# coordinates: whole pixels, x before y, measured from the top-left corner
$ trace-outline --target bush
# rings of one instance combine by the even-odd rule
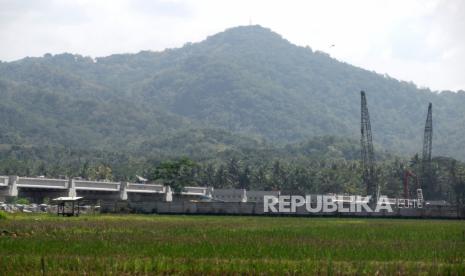
[[[43,204],[50,204],[51,203],[51,199],[49,197],[45,197],[43,200]]]
[[[30,203],[28,199],[24,198],[21,198],[17,199],[15,203],[18,204],[26,205]]]
[[[0,220],[5,220],[9,217],[8,216],[4,211],[0,211]]]

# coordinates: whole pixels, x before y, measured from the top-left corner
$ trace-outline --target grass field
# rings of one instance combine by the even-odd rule
[[[48,215],[35,215],[17,214],[0,220],[0,275],[106,274],[237,274],[241,273],[264,274],[321,274],[325,275],[352,274],[440,274],[465,275],[465,221],[325,218],[254,217],[200,216],[116,215],[100,215],[65,218]]]

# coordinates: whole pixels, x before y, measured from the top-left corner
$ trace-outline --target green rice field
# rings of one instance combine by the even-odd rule
[[[12,214],[0,216],[0,275],[96,275],[209,274],[213,275],[242,274],[269,274],[370,275],[465,275],[465,221],[447,220],[370,219],[348,218],[249,217],[229,216],[85,215],[78,218],[66,218],[49,215]]]

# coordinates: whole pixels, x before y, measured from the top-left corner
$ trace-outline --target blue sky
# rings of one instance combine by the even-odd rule
[[[378,0],[327,0],[323,1],[311,0],[304,1],[292,0],[281,1],[275,0],[126,0],[0,0],[0,60],[10,61],[29,56],[41,56],[46,53],[70,52],[95,57],[119,53],[134,53],[143,50],[162,50],[166,48],[181,47],[184,43],[201,41],[208,36],[234,26],[256,24],[270,28],[295,44],[326,52],[339,60],[403,80],[412,81],[421,87],[428,87],[434,90],[465,90],[465,1],[455,0]]]

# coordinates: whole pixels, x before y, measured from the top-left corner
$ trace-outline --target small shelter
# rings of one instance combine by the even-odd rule
[[[57,203],[57,215],[68,216],[79,216],[80,212],[80,208],[79,201],[83,199],[83,197],[59,197],[52,200]]]

